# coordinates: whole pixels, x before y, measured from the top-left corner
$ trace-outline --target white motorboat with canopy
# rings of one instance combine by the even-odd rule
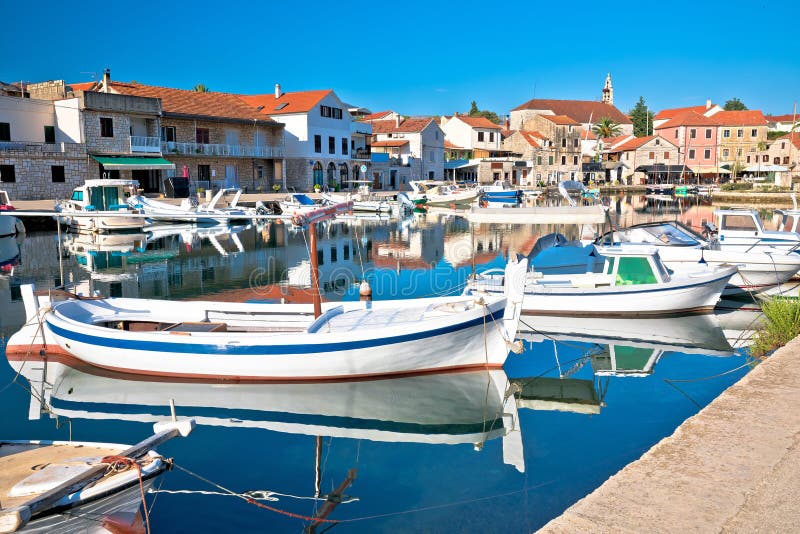
[[[193,222],[199,224],[225,224],[238,220],[250,219],[255,215],[254,211],[237,205],[243,191],[238,188],[223,188],[216,192],[209,202],[197,204],[196,199],[184,198],[178,206],[165,202],[149,198],[142,195],[131,196],[127,201],[130,206],[144,213],[153,221],[176,222]]]
[[[736,267],[730,266],[711,268],[707,266],[701,270],[688,273],[670,273],[661,261],[657,249],[623,245],[604,247],[595,246],[594,253],[604,257],[604,267],[601,273],[588,272],[584,274],[557,274],[547,275],[534,271],[528,272],[523,303],[523,313],[584,316],[605,315],[626,315],[637,316],[709,311],[713,309],[729,279],[736,273]],[[502,292],[503,274],[495,269],[478,274],[468,282],[467,291],[490,294]]]
[[[353,212],[388,213],[392,211],[392,205],[386,198],[375,195],[370,189],[371,180],[351,180],[345,183],[355,184],[357,188],[354,192],[335,193],[327,192],[322,193],[323,202],[328,205],[338,204],[344,202],[353,201]]]
[[[474,201],[482,194],[480,188],[465,189],[461,189],[454,185],[442,181],[422,180],[415,180],[409,182],[413,192],[408,193],[408,197],[414,202],[426,199],[426,206],[445,206],[470,204]]]
[[[501,368],[517,332],[527,261],[509,262],[503,278],[509,282],[495,294],[475,297],[462,296],[369,302],[320,303],[318,291],[313,304],[270,304],[168,301],[145,299],[71,299],[57,303],[45,295],[35,296],[32,285],[23,286],[28,324],[8,341],[7,354],[29,351],[31,346],[59,347],[60,352],[99,367],[143,375],[246,380],[309,380],[391,375],[475,368]],[[327,208],[305,215],[309,223],[310,251],[316,251],[315,223],[336,209]],[[313,287],[319,287],[316,253],[311,253]]]
[[[800,269],[800,254],[789,253],[784,249],[767,246],[760,246],[748,253],[726,247],[720,247],[718,241],[712,238],[706,239],[682,223],[674,221],[665,221],[635,225],[607,233],[597,239],[595,243],[624,242],[628,247],[640,243],[644,247],[656,246],[663,263],[670,269],[676,271],[690,271],[697,270],[699,264],[705,263],[712,266],[735,265],[739,270],[731,279],[723,294],[728,295],[745,292],[752,293],[764,293],[785,292],[787,288],[782,285],[792,278]]]
[[[74,189],[70,199],[57,202],[54,209],[59,215],[59,220],[65,220],[67,224],[92,231],[140,230],[150,222],[138,210],[134,209],[128,204],[127,199],[135,193],[138,187],[138,182],[134,180],[110,179],[89,179],[81,186]]]
[[[787,231],[772,231],[766,230],[758,212],[752,209],[722,209],[715,211],[716,227],[709,227],[710,232],[715,233],[721,249],[745,252],[757,252],[765,249],[776,248],[789,252],[796,252],[800,247],[800,233]]]

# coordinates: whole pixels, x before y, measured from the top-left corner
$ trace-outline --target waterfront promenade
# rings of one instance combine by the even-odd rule
[[[540,529],[541,533],[594,532],[793,532],[800,526],[800,378],[800,337],[780,349],[714,400],[698,414],[684,422],[674,433],[654,446],[638,460],[628,465],[594,491]]]

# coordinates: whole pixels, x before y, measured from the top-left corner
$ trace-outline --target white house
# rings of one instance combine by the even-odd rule
[[[785,115],[771,116],[766,116],[769,131],[789,132],[793,130],[796,131],[800,131],[800,115],[790,114]]]
[[[367,133],[365,128],[354,128],[354,121],[346,106],[331,89],[285,93],[277,83],[273,94],[240,96],[245,101],[262,113],[285,125],[286,187],[293,187],[299,190],[308,190],[315,186],[340,184],[357,177],[360,166],[370,161],[365,141]]]
[[[372,141],[371,145],[373,173],[380,172],[389,173],[388,178],[382,181],[385,187],[403,187],[408,181],[422,179],[440,180],[444,178],[444,144],[445,134],[434,119],[429,117],[413,118],[403,118],[398,115],[392,120],[374,120],[369,122],[372,128]],[[400,177],[392,181],[392,170]],[[381,164],[388,167],[384,169],[380,168]],[[375,177],[376,185],[379,177]]]
[[[485,151],[485,154],[475,153],[474,157],[488,157],[494,153],[503,150],[502,145],[501,126],[492,122],[484,117],[472,117],[457,114],[451,117],[442,117],[441,124],[447,140],[454,145],[474,151]]]
[[[653,131],[672,119],[690,111],[704,116],[709,117],[723,110],[722,107],[707,100],[705,105],[665,109],[658,112],[653,118]]]

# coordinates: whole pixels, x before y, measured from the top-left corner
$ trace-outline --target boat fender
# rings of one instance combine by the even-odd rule
[[[370,285],[365,279],[361,281],[359,288],[359,292],[360,300],[364,301],[368,300],[372,300],[372,290]]]
[[[507,341],[506,343],[510,351],[516,354],[521,354],[524,350],[524,346],[522,340],[517,340],[513,342]]]

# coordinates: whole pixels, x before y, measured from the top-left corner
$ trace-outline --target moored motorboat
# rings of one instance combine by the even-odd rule
[[[57,350],[99,367],[143,375],[203,378],[215,377],[242,380],[316,380],[420,373],[458,369],[502,367],[517,330],[527,262],[523,260],[506,267],[507,292],[475,298],[462,296],[393,301],[324,303],[316,319],[313,305],[165,301],[145,299],[70,299],[59,302],[35,295],[32,286],[22,286],[28,324],[8,340],[7,354],[28,353],[32,346],[48,345],[48,351]],[[43,335],[36,326],[41,320]]]
[[[127,199],[135,193],[138,187],[138,182],[134,180],[95,179],[86,180],[85,184],[74,189],[70,199],[57,202],[54,209],[59,215],[59,221],[64,221],[72,226],[91,231],[101,231],[140,230],[149,223],[144,214],[133,208],[127,203]]]
[[[729,279],[736,273],[736,266],[712,268],[700,265],[695,272],[670,274],[659,258],[656,248],[618,246],[596,247],[597,254],[605,258],[603,271],[599,273],[545,275],[531,270],[527,275],[523,308],[523,314],[540,314],[584,316],[607,315],[642,316],[694,312],[707,312],[713,309]],[[468,282],[467,291],[492,294],[502,290],[503,274],[494,269],[478,274]]]
[[[353,211],[358,212],[381,213],[388,213],[392,211],[392,205],[387,198],[374,195],[371,191],[369,186],[372,182],[365,180],[351,180],[349,183],[358,185],[356,191],[349,191],[341,193],[323,192],[322,194],[323,204],[332,205],[353,201]]]
[[[738,271],[731,279],[723,294],[730,295],[741,293],[782,293],[787,289],[782,285],[793,277],[800,269],[800,254],[790,253],[785,249],[768,246],[760,246],[749,252],[741,251],[737,248],[720,247],[718,241],[712,238],[706,239],[685,225],[674,221],[639,224],[607,233],[597,239],[596,243],[615,242],[625,242],[629,247],[639,243],[645,247],[654,246],[658,247],[659,255],[664,263],[669,269],[677,271],[696,270],[698,264],[703,263],[713,266],[720,266],[724,264],[737,265]]]
[[[800,233],[792,231],[772,231],[766,230],[758,212],[752,209],[721,209],[715,211],[716,227],[708,226],[709,232],[715,234],[721,249],[745,252],[755,252],[777,248],[789,252],[795,252],[800,250]]]
[[[468,204],[472,203],[480,196],[481,192],[479,188],[465,189],[461,189],[454,185],[439,181],[423,180],[409,181],[412,191],[407,196],[413,201],[425,199],[427,206],[446,206]]]
[[[291,193],[284,198],[279,204],[283,214],[300,214],[319,209],[321,205],[317,203],[307,195],[303,193]]]
[[[122,492],[134,487],[141,496],[154,479],[168,468],[168,461],[152,449],[158,445],[174,437],[188,435],[194,427],[194,420],[158,422],[154,427],[154,435],[133,446],[104,443],[42,440],[0,441],[0,532],[74,532],[81,527],[80,522],[68,522],[67,518],[79,517],[89,509],[95,512],[98,505],[107,504]]]

